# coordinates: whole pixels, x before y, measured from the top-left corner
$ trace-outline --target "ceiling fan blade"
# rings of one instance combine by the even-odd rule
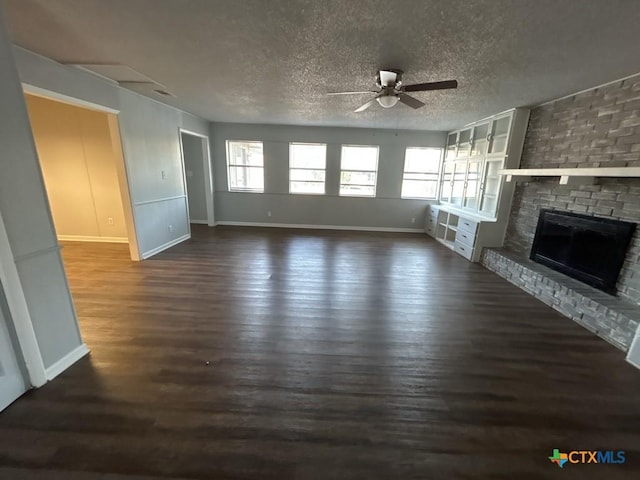
[[[453,89],[458,87],[458,83],[457,80],[446,80],[448,81],[431,82],[416,84],[408,85],[404,85],[399,89],[404,92],[413,92],[426,91],[446,89]]]
[[[328,95],[333,96],[340,95],[345,95],[362,94],[379,93],[376,91],[348,91],[344,92],[330,92],[325,94]]]
[[[355,110],[354,109],[354,113],[359,113],[367,109],[375,102],[375,98],[374,98],[361,106]]]
[[[395,86],[398,76],[397,72],[383,70],[379,71],[380,83],[384,87]]]
[[[410,107],[414,109],[417,109],[422,107],[426,104],[415,98],[404,93],[399,93],[398,95],[399,101]]]

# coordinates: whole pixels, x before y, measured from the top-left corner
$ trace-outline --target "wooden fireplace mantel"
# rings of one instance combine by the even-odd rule
[[[640,167],[589,167],[587,168],[552,168],[530,169],[502,169],[497,172],[505,177],[507,182],[516,181],[523,182],[530,181],[534,177],[559,177],[559,184],[564,185],[585,184],[594,183],[596,177],[640,177]]]

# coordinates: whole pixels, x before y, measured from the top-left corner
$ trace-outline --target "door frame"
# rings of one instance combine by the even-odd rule
[[[133,261],[140,261],[142,257],[138,245],[134,209],[129,187],[129,179],[119,123],[120,110],[115,109],[91,102],[72,97],[25,83],[22,83],[23,93],[59,102],[78,107],[96,111],[107,114],[109,130],[113,148],[119,187],[122,202],[128,241],[130,256]]]
[[[7,321],[11,321],[16,333],[19,349],[15,349],[18,362],[24,364],[29,378],[24,380],[27,385],[33,387],[40,387],[47,382],[46,371],[24,294],[5,226],[0,212],[0,279],[5,295],[10,314]]]
[[[190,220],[188,205],[188,196],[187,181],[182,134],[185,134],[201,138],[202,145],[204,179],[205,183],[205,195],[207,214],[207,225],[211,227],[215,226],[214,199],[213,180],[211,160],[210,149],[210,143],[209,136],[178,127],[180,149],[182,164],[185,194],[187,209],[187,218]]]

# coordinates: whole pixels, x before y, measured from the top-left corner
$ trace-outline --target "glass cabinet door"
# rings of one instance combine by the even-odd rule
[[[458,148],[456,156],[457,158],[466,157],[470,156],[471,146],[471,137],[472,129],[467,129],[459,132],[458,141]]]
[[[445,160],[450,160],[455,158],[457,154],[457,132],[453,132],[448,135],[447,143],[447,147],[445,155]]]
[[[484,123],[474,127],[473,130],[470,156],[477,156],[484,155],[487,151],[489,128],[489,123]]]
[[[456,206],[462,206],[465,185],[466,169],[467,161],[455,161],[454,164],[453,179],[451,183],[451,188],[452,190],[450,203]]]
[[[481,197],[480,212],[485,215],[495,217],[497,209],[501,184],[502,182],[502,176],[497,173],[503,166],[504,158],[485,161],[484,173],[481,185]]]
[[[511,115],[509,115],[494,120],[492,121],[489,139],[488,154],[505,153],[508,137]]]
[[[442,183],[440,193],[440,201],[444,203],[450,203],[451,199],[453,177],[455,165],[453,162],[445,162],[443,165]]]
[[[466,184],[463,202],[463,207],[472,210],[477,210],[479,205],[478,196],[482,164],[482,160],[470,160],[468,163]]]

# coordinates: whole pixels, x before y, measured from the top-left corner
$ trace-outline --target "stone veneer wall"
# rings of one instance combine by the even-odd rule
[[[628,351],[640,322],[640,307],[610,295],[570,278],[547,267],[536,263],[521,255],[504,249],[489,249],[485,248],[482,253],[481,262],[486,268],[494,272],[594,333],[624,351]]]
[[[550,168],[640,166],[640,75],[585,92],[532,109],[521,162],[521,168]],[[534,179],[530,182],[519,184],[516,188],[510,216],[505,245],[509,249],[528,257],[531,248],[540,209],[545,208],[593,215],[640,223],[640,178],[600,178],[596,185],[560,186],[557,177]],[[640,228],[638,228],[628,251],[618,283],[618,296],[640,305]]]

